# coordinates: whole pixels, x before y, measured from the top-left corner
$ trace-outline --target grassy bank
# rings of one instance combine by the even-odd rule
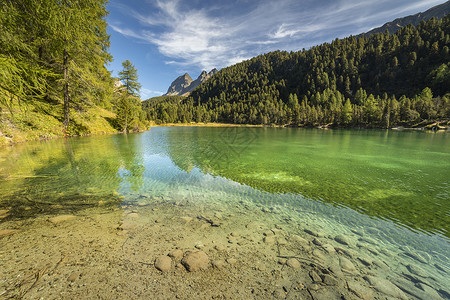
[[[112,124],[117,115],[103,108],[94,105],[87,107],[82,110],[71,110],[71,117],[70,124],[66,132],[62,123],[63,120],[62,105],[42,102],[37,102],[32,104],[28,103],[14,104],[10,107],[0,106],[0,146],[34,140],[43,140],[66,136],[81,136],[95,134],[104,134],[118,132]]]

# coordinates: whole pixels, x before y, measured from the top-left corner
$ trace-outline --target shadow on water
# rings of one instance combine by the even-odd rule
[[[9,216],[2,221],[18,218],[31,218],[40,214],[74,214],[78,211],[91,207],[100,206],[106,208],[116,206],[123,200],[119,193],[122,184],[130,185],[132,189],[137,190],[142,183],[143,169],[141,156],[136,150],[135,135],[126,135],[104,136],[92,138],[81,138],[61,139],[44,142],[29,143],[1,149],[0,154],[1,165],[0,170],[0,207],[9,210]]]
[[[450,157],[447,133],[438,134],[421,132],[399,132],[383,130],[327,130],[271,128],[179,128],[175,130],[168,130],[168,152],[175,165],[189,173],[195,167],[206,173],[223,177],[271,194],[295,194],[327,204],[348,207],[373,217],[390,220],[400,225],[417,230],[450,237],[450,224],[448,207],[449,193],[448,171],[450,167]],[[286,201],[287,199],[273,197],[273,201]],[[295,206],[295,197],[289,197],[291,204]]]

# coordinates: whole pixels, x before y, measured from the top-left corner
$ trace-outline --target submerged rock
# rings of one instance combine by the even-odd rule
[[[295,258],[289,258],[286,262],[287,265],[296,270],[300,269],[301,266],[299,261]]]
[[[205,252],[201,251],[190,251],[192,252],[187,252],[181,262],[189,272],[192,272],[207,269],[209,264],[209,258]]]
[[[350,243],[349,238],[343,235],[338,235],[333,239],[339,243],[343,244],[344,245],[349,245]]]
[[[373,276],[367,275],[368,276],[364,276],[364,279],[370,283],[377,291],[385,294],[389,296],[401,299],[407,300],[408,298],[402,290],[400,289],[395,285],[389,281],[388,280]]]
[[[347,284],[349,291],[356,295],[359,298],[364,300],[373,299],[373,290],[360,284],[361,283],[350,281],[348,281]]]
[[[169,253],[169,257],[171,257],[176,260],[180,260],[183,256],[183,251],[179,249],[177,249]]]
[[[156,269],[160,270],[162,272],[166,272],[170,270],[172,266],[172,260],[170,257],[166,256],[162,255],[164,256],[160,256],[157,258],[156,259],[154,264],[155,264]]]
[[[348,259],[344,257],[340,257],[339,260],[340,267],[345,271],[351,272],[355,272],[356,270],[356,269],[353,263]]]

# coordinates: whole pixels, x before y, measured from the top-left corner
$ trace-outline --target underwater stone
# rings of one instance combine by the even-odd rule
[[[356,269],[353,263],[348,259],[344,257],[340,257],[339,262],[341,268],[347,271],[352,272],[356,271]]]
[[[212,265],[214,268],[221,269],[225,266],[225,261],[221,260],[216,260],[212,262]]]
[[[342,235],[338,235],[333,239],[339,243],[343,244],[344,245],[348,245],[350,244],[349,240],[346,236]]]
[[[205,252],[201,251],[189,251],[191,252],[187,252],[181,262],[189,272],[193,272],[207,269],[207,268],[209,264],[209,258]]]
[[[364,286],[357,282],[349,281],[347,283],[348,289],[358,297],[361,299],[367,300],[369,299],[373,299],[373,293],[372,289],[369,288]]]
[[[169,253],[169,257],[171,257],[175,259],[176,260],[180,260],[183,256],[183,251],[179,249],[177,249]]]
[[[326,245],[322,245],[322,249],[323,247],[327,253],[331,254],[336,253],[335,248],[330,244],[324,244]]]
[[[296,270],[300,269],[301,266],[299,261],[295,258],[289,258],[286,262],[287,265]]]
[[[311,273],[309,274],[311,278],[313,281],[314,282],[322,282],[322,278],[313,270],[309,272]]]
[[[404,294],[405,293],[401,290],[395,285],[389,281],[388,280],[373,276],[367,275],[368,276],[364,276],[364,279],[370,283],[377,291],[385,294],[389,296],[394,297],[401,299],[407,300],[409,298]]]
[[[170,257],[166,256],[158,256],[160,257],[156,258],[155,263],[154,262],[156,269],[157,269],[163,272],[166,272],[170,270],[172,265],[172,260]]]

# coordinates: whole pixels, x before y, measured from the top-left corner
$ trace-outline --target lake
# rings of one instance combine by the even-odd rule
[[[158,127],[140,134],[85,137],[26,143],[0,149],[0,278],[0,296],[32,298],[79,297],[97,297],[207,298],[215,297],[234,298],[338,298],[347,293],[354,297],[449,298],[450,176],[450,140],[447,133],[438,132],[379,130],[327,130],[290,128],[186,127]],[[184,260],[191,250],[207,253],[209,261],[200,272],[191,271]],[[160,272],[156,259],[168,255],[168,269]]]

